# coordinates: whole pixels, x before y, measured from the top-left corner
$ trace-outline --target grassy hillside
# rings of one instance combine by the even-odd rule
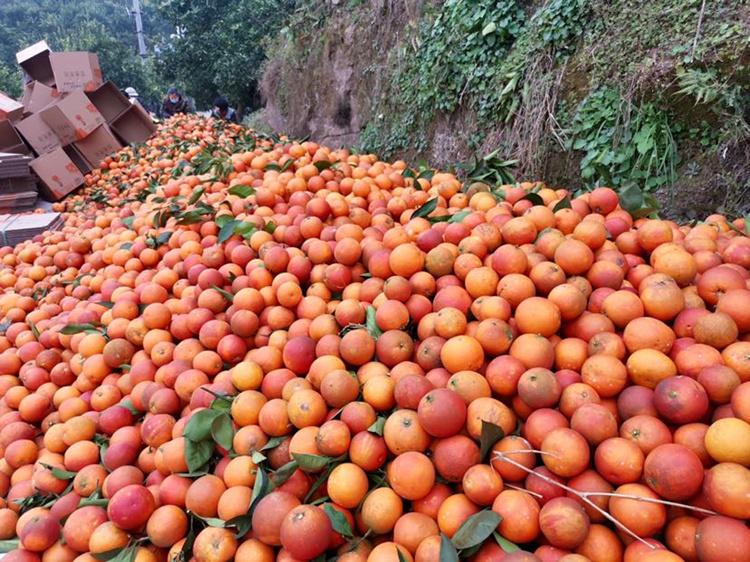
[[[731,214],[744,214],[750,205],[749,137],[750,103],[750,5],[739,0],[592,0],[500,1],[344,0],[302,4],[277,39],[267,48],[270,58],[263,83],[268,107],[263,117],[272,127],[393,157],[415,158],[423,155],[436,164],[448,164],[499,149],[503,158],[518,160],[516,175],[528,179],[544,177],[555,183],[580,190],[604,183],[638,196],[633,186],[657,195],[664,215],[698,216],[718,207]]]

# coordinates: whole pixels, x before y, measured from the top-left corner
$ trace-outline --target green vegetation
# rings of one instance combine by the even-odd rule
[[[528,17],[517,1],[468,3],[450,0],[440,8],[426,13],[422,21],[421,39],[415,56],[404,57],[397,66],[392,94],[384,97],[390,108],[379,108],[377,114],[393,114],[394,109],[407,114],[406,119],[399,119],[397,135],[388,135],[388,125],[375,121],[366,126],[362,139],[362,146],[390,154],[416,143],[416,147],[425,147],[428,125],[436,113],[454,113],[463,103],[478,115],[480,134],[470,143],[475,146],[481,143],[486,132],[498,123],[507,123],[515,117],[522,105],[528,105],[537,92],[530,89],[533,84],[526,79],[552,69],[559,60],[563,64],[574,51],[577,40],[582,35],[588,12],[588,0],[552,0]],[[415,87],[411,87],[410,80],[416,81]],[[415,119],[422,120],[414,128]]]
[[[448,0],[441,9],[429,12],[421,22],[419,45],[415,53],[399,53],[400,59],[389,93],[379,99],[383,105],[375,111],[379,114],[399,115],[398,123],[394,131],[379,119],[369,123],[362,134],[362,144],[369,149],[378,149],[386,155],[411,147],[424,151],[427,143],[427,130],[436,113],[453,113],[461,106],[465,98],[470,105],[482,115],[494,113],[491,108],[499,99],[494,88],[495,75],[504,71],[497,67],[497,62],[507,56],[510,47],[524,29],[525,13],[515,1],[503,2],[484,0],[474,3]]]
[[[587,187],[605,184],[614,187],[619,187],[634,183],[650,191],[674,181],[679,158],[670,126],[670,116],[668,112],[658,109],[652,102],[644,102],[640,106],[630,107],[615,90],[599,89],[592,92],[578,107],[572,118],[569,141],[565,144],[567,149],[581,151],[584,155],[580,163],[581,177]]]
[[[241,108],[258,106],[257,84],[265,57],[262,45],[265,38],[276,34],[283,24],[287,13],[294,7],[294,0],[222,0],[218,1],[164,0],[160,3],[160,14],[175,28],[180,29],[180,33],[172,38],[169,45],[164,47],[162,55],[158,61],[159,73],[169,81],[182,81],[200,106],[208,107],[219,92]]]

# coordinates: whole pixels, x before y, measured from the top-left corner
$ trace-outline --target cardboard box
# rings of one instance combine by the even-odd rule
[[[133,104],[110,124],[110,128],[118,137],[122,141],[123,145],[145,142],[157,129],[151,118],[139,104]]]
[[[23,116],[24,108],[23,104],[15,100],[2,92],[0,92],[0,119],[7,119],[11,121],[19,120]]]
[[[68,157],[75,165],[78,170],[84,175],[89,173],[93,169],[92,165],[88,161],[74,145],[69,145],[62,148]]]
[[[0,240],[2,244],[13,247],[26,240],[30,240],[42,233],[46,231],[53,231],[62,229],[65,224],[60,213],[52,213],[36,214],[26,215],[0,215]]]
[[[30,151],[19,134],[9,120],[0,120],[0,152],[28,155]]]
[[[39,156],[52,152],[61,147],[62,143],[55,131],[51,129],[43,119],[41,114],[32,114],[16,124],[16,128],[26,141]]]
[[[102,125],[84,139],[74,143],[75,149],[80,153],[90,166],[89,170],[97,167],[106,157],[120,149],[123,146],[106,125]]]
[[[16,59],[19,65],[23,70],[31,79],[42,83],[50,87],[54,87],[55,83],[55,79],[50,60],[51,50],[45,41],[41,41],[22,50],[16,53]]]
[[[130,102],[114,84],[108,81],[93,92],[87,92],[86,94],[102,115],[109,124],[131,106]]]
[[[65,152],[63,148],[59,148],[54,151],[39,157],[31,162],[30,166],[42,181],[42,193],[51,200],[57,201],[84,183],[84,177],[75,164]]]
[[[51,88],[40,82],[35,81],[26,86],[21,102],[26,113],[37,113],[55,101],[59,98],[59,93],[56,88]]]
[[[102,116],[83,91],[78,90],[69,94],[55,103],[42,110],[40,114],[44,120],[65,145],[84,138],[105,122]]]
[[[59,92],[71,92],[76,90],[93,91],[102,85],[103,81],[101,69],[96,54],[87,52],[52,52],[49,56],[55,82],[55,86]]]

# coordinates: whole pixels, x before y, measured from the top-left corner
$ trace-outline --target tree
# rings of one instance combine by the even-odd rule
[[[164,88],[155,72],[153,54],[144,66],[137,52],[134,24],[128,9],[131,5],[130,0],[6,0],[0,4],[0,88],[15,96],[21,93],[22,76],[17,68],[15,57],[17,51],[42,39],[46,40],[53,50],[83,50],[97,53],[104,78],[111,80],[119,87],[134,86],[145,99],[159,100]],[[141,0],[147,38],[167,33],[171,30],[168,24],[158,18],[154,6],[155,0]]]
[[[186,87],[187,94],[195,98],[200,106],[209,107],[214,97],[224,95],[241,110],[246,107],[255,108],[258,104],[258,82],[265,58],[263,43],[266,38],[275,35],[281,28],[295,4],[294,0],[162,0],[158,7],[162,18],[170,22],[178,32],[162,43],[158,66],[162,75]]]

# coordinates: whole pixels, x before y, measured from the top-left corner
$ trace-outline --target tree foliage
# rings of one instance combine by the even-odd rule
[[[258,102],[258,82],[265,57],[263,46],[265,38],[275,35],[282,26],[296,3],[291,0],[160,0],[159,14],[179,32],[163,40],[158,65],[160,73],[167,79],[184,84],[187,94],[195,98],[199,106],[209,106],[215,96],[221,94],[240,107],[255,107]]]

